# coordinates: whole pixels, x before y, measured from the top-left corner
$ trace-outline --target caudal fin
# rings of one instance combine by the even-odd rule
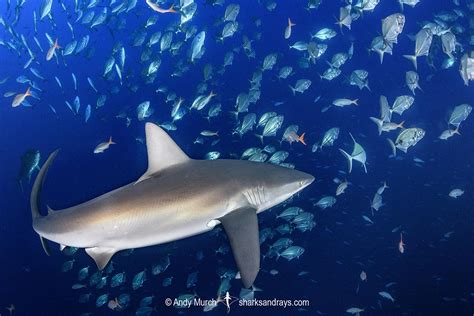
[[[293,88],[290,84],[289,87],[291,90],[294,96],[295,96],[296,92],[296,90],[297,89]]]
[[[36,179],[34,183],[30,198],[30,203],[32,218],[33,221],[38,218],[42,216],[39,210],[40,208],[39,203],[40,205],[40,196],[45,178],[49,168],[51,166],[59,151],[60,150],[55,150],[48,158],[47,160],[40,170]],[[40,236],[40,239],[44,250],[47,255],[50,255],[50,251],[45,239]]]
[[[417,56],[415,55],[403,55],[403,57],[407,58],[407,59],[412,61],[415,68],[417,71]]]
[[[370,117],[370,121],[371,119],[377,126],[379,135],[381,135],[382,131],[383,123],[383,121],[379,119],[374,117]]]
[[[348,153],[341,149],[339,149],[341,153],[345,156],[348,162],[348,172],[351,173],[352,167],[352,159],[353,159],[351,155],[348,154]]]
[[[307,144],[305,142],[305,138],[304,140],[305,134],[306,133],[302,133],[298,138],[298,141],[302,143],[302,144],[306,146]]]

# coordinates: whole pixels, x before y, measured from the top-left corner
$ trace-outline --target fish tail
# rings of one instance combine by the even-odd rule
[[[399,125],[398,123],[398,127],[404,129],[404,125],[405,121],[402,121]]]
[[[352,159],[353,159],[351,155],[350,155],[342,149],[339,149],[340,152],[344,155],[347,160],[348,164],[348,172],[351,173],[352,167]]]
[[[176,9],[175,11],[174,8],[174,4],[172,4],[168,10],[167,11],[167,12],[172,13],[177,13]]]
[[[292,22],[290,18],[288,18],[288,25],[291,26],[296,26],[296,24]]]
[[[298,138],[298,141],[302,143],[302,144],[306,146],[307,144],[305,142],[305,138],[304,140],[305,134],[306,133],[302,133]]]
[[[263,146],[263,135],[261,135],[255,134],[255,136],[259,138]]]
[[[108,143],[111,144],[117,144],[112,140],[112,136],[110,136]]]
[[[424,92],[422,88],[420,87],[418,83],[417,84],[417,88],[423,92]]]
[[[383,121],[380,119],[374,117],[370,117],[371,120],[377,125],[379,134],[380,136],[382,132]]]
[[[289,87],[291,90],[294,96],[295,96],[296,90],[297,89],[293,88],[290,84]]]
[[[32,89],[29,87],[28,87],[25,93],[25,97],[30,96],[32,95],[30,90]]]
[[[238,121],[238,116],[239,112],[237,111],[229,111],[229,113],[231,113],[234,117],[235,120]]]
[[[380,60],[380,64],[383,64],[384,56],[384,52],[380,50],[377,50],[377,52],[379,55]]]
[[[402,1],[400,0],[398,0],[398,1],[400,5],[400,9],[403,13],[404,9],[404,6]]]
[[[351,102],[355,105],[360,105],[358,103],[359,99],[356,99]]]
[[[459,124],[453,132],[454,134],[461,135],[461,133],[459,131],[459,126],[460,126]]]
[[[39,203],[40,201],[40,196],[45,178],[48,171],[59,151],[60,150],[55,150],[48,158],[47,160],[40,170],[34,183],[30,198],[30,203],[32,218],[33,223],[37,218],[43,217],[41,216]],[[41,243],[45,252],[49,257],[50,251],[45,239],[41,235],[40,237]]]
[[[415,55],[403,55],[403,57],[405,57],[407,59],[412,61],[415,68],[417,71],[417,56]]]

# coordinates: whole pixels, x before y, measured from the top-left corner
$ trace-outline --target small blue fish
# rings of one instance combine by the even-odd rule
[[[39,71],[40,70],[35,69],[37,68],[30,67],[30,70],[33,74],[34,75],[38,78],[42,80],[46,80],[44,78]]]
[[[385,291],[382,291],[378,293],[380,296],[393,302],[396,300],[391,296],[391,294]]]
[[[91,113],[91,105],[89,105],[91,104],[87,105],[85,112],[85,123],[87,123],[90,117]]]

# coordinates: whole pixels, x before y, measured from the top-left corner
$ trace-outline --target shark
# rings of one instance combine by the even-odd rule
[[[222,225],[230,244],[236,265],[240,273],[243,285],[248,288],[254,283],[260,268],[260,252],[258,219],[257,214],[269,209],[281,203],[311,184],[315,180],[312,175],[296,170],[266,163],[237,160],[198,160],[189,158],[164,130],[152,123],[146,123],[145,127],[148,162],[148,169],[138,180],[80,204],[60,210],[52,210],[48,205],[48,213],[45,217],[40,211],[40,197],[47,172],[60,150],[53,151],[39,171],[31,192],[31,208],[33,229],[39,236],[46,254],[51,254],[47,241],[58,243],[63,248],[67,246],[82,248],[95,262],[99,269],[104,269],[115,253],[122,250],[157,245],[179,240],[210,231],[217,225]]]

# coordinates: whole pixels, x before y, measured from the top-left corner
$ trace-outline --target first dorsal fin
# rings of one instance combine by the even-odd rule
[[[165,131],[158,126],[152,123],[146,123],[145,129],[146,133],[146,142],[148,158],[148,168],[144,175],[137,181],[137,183],[148,178],[155,173],[168,167],[188,161],[189,157],[184,153]]]

